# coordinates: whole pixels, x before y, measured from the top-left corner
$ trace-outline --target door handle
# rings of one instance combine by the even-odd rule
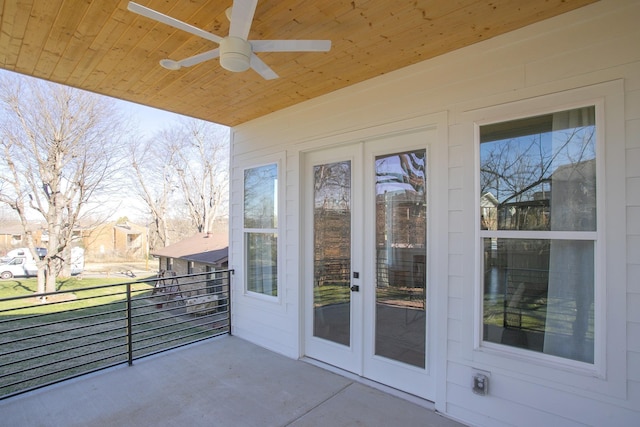
[[[353,292],[359,292],[359,285],[354,285],[350,287],[350,290]]]

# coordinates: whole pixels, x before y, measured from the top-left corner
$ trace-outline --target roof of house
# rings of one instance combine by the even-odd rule
[[[24,234],[24,229],[22,224],[18,221],[8,220],[10,221],[3,221],[0,225],[0,235],[20,235]],[[42,228],[42,224],[38,222],[30,222],[28,225],[29,230],[32,231]]]
[[[225,232],[217,233],[199,233],[174,244],[168,246],[154,251],[150,254],[157,257],[177,258],[191,261],[205,263],[219,263],[228,257],[228,234]]]
[[[16,222],[17,223],[12,223],[2,224],[2,226],[0,226],[0,234],[5,235],[19,235],[24,233],[24,229],[20,223]]]
[[[113,225],[114,229],[115,229],[125,234],[139,234],[143,233],[146,229],[146,227],[135,224],[128,222],[126,223],[117,223]]]

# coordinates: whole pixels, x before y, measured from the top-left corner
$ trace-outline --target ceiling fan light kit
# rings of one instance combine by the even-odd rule
[[[234,72],[239,72],[246,71],[250,66],[250,58],[252,51],[250,43],[240,38],[230,36],[223,39],[220,44],[220,65],[227,70]]]
[[[128,4],[127,8],[131,11],[145,17],[216,43],[220,47],[177,61],[169,59],[160,59],[160,64],[163,68],[173,71],[219,57],[221,66],[225,69],[234,72],[241,72],[251,68],[268,81],[279,76],[254,53],[257,52],[325,52],[330,50],[331,40],[247,40],[250,30],[258,0],[233,0],[233,6],[226,10],[226,15],[230,21],[230,28],[228,37],[221,37],[131,1]]]

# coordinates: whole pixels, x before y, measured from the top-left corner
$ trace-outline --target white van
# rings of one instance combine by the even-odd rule
[[[5,263],[16,257],[24,257],[28,260],[34,259],[31,252],[28,248],[17,248],[8,252],[7,255],[1,258],[1,262]],[[36,251],[41,260],[47,253],[47,249],[42,247],[35,247]]]
[[[5,263],[0,264],[0,278],[5,279],[9,279],[13,277],[28,277],[37,275],[37,267],[35,261],[27,259],[26,257],[18,256],[19,257],[14,257]]]
[[[8,252],[7,256],[3,257],[0,266],[0,278],[5,279],[16,277],[24,277],[37,276],[37,265],[29,249],[27,248],[18,248]],[[77,275],[82,273],[84,269],[84,249],[80,247],[73,247],[71,250],[71,256],[70,271],[71,275]],[[45,256],[47,252],[46,248],[37,247],[36,251],[41,260]]]
[[[18,248],[10,251],[7,254],[2,260],[2,264],[0,264],[0,278],[7,279],[14,277],[24,277],[37,276],[37,267],[36,262],[28,248]],[[46,255],[46,249],[37,247],[36,250],[39,256],[43,256]]]

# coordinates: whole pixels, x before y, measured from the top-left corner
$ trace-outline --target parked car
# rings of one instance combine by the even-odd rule
[[[23,277],[37,276],[37,268],[36,261],[28,248],[18,248],[8,252],[6,256],[0,259],[0,278],[5,279],[22,276]],[[79,247],[71,248],[70,274],[77,275],[82,273],[84,268],[84,249]],[[36,252],[41,261],[47,255],[47,248],[37,247]]]
[[[0,278],[5,279],[9,279],[15,277],[28,277],[37,275],[37,267],[35,262],[29,260],[25,257],[14,257],[7,262],[0,265]]]
[[[7,263],[12,259],[16,257],[24,257],[31,260],[32,256],[30,250],[27,248],[18,248],[12,250],[8,252],[6,256],[0,258],[0,263]],[[42,259],[47,255],[47,249],[43,247],[36,247],[36,252],[39,258]]]

